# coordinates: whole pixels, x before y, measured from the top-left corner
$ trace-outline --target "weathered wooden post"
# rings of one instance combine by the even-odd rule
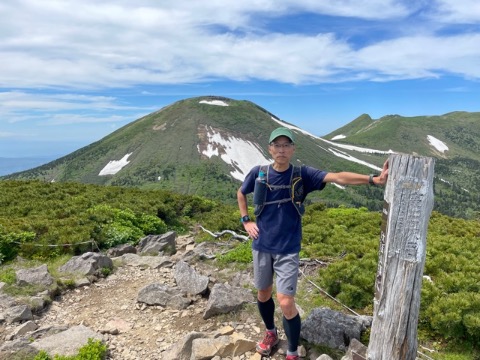
[[[433,206],[433,185],[434,159],[402,154],[396,154],[389,157],[389,175],[384,196],[384,204],[379,253],[379,260],[375,287],[374,308],[374,315],[367,355],[368,360],[415,360],[417,352],[417,330],[422,281],[426,250],[426,237],[429,219]]]

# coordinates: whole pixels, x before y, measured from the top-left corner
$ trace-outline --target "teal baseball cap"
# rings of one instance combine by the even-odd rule
[[[270,136],[269,143],[270,143],[280,136],[284,136],[290,139],[292,143],[295,143],[294,138],[294,136],[291,130],[285,127],[281,127],[272,131],[271,135]]]

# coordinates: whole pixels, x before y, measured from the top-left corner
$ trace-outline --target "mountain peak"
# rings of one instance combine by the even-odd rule
[[[480,192],[480,185],[470,180],[480,177],[480,113],[455,112],[441,116],[423,116],[408,118],[397,115],[385,116],[376,121],[367,114],[363,114],[348,124],[322,138],[284,121],[263,108],[249,101],[232,99],[220,96],[208,95],[178,101],[128,124],[100,140],[63,157],[36,168],[2,177],[6,179],[36,179],[60,182],[68,181],[106,185],[131,186],[150,189],[164,189],[186,194],[195,194],[234,203],[236,190],[250,169],[255,165],[265,164],[271,161],[268,151],[268,137],[272,130],[280,126],[290,127],[296,134],[297,142],[294,163],[309,165],[327,171],[350,171],[368,174],[381,168],[383,163],[391,152],[413,153],[437,158],[437,189],[449,188],[448,193],[461,193],[462,197]],[[361,200],[362,189],[344,189],[328,187],[325,191],[312,196],[313,200],[320,197],[334,204],[347,204],[370,203],[370,209],[382,208],[381,193],[376,194],[377,199]],[[474,173],[460,178],[455,176],[455,171]],[[451,188],[453,183],[457,184],[453,192]]]

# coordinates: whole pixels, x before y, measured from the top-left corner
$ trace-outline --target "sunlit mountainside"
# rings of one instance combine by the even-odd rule
[[[271,131],[280,125],[291,128],[298,137],[294,163],[305,164],[330,171],[353,171],[367,174],[377,172],[391,153],[406,153],[435,158],[435,209],[448,215],[473,218],[480,209],[480,187],[478,183],[480,164],[480,113],[457,112],[438,116],[405,117],[390,115],[374,120],[367,115],[363,115],[341,128],[325,136],[318,136],[286,122],[252,102],[213,96],[205,96],[179,101],[129,124],[98,141],[45,165],[3,177],[3,179],[37,179],[49,182],[77,182],[108,185],[131,186],[152,189],[166,189],[185,194],[195,194],[228,202],[235,202],[235,192],[246,174],[254,165],[268,163],[270,159],[267,149],[268,137]],[[383,201],[383,190],[370,187],[344,187],[329,185],[324,191],[311,194],[308,201],[323,201],[331,205],[364,206],[374,210],[382,209]]]

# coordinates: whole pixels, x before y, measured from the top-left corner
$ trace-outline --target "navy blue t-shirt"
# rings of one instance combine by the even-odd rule
[[[287,254],[298,253],[301,248],[302,231],[301,222],[301,218],[292,202],[288,201],[283,203],[266,205],[261,213],[256,219],[259,230],[259,237],[252,242],[252,249],[275,254]],[[307,166],[301,166],[301,173],[305,196],[309,193],[315,190],[321,190],[325,187],[324,178],[327,172],[323,171]],[[278,172],[269,164],[267,183],[271,185],[289,185],[291,178],[293,169],[293,165],[290,164],[289,169],[283,172]],[[259,172],[260,166],[254,166],[247,175],[241,187],[241,192],[245,195],[254,191],[255,181]],[[266,202],[290,198],[290,188],[271,191],[267,189],[267,197]]]

